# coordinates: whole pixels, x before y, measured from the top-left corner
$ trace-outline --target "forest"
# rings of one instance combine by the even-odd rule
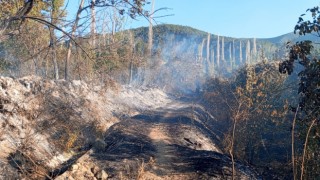
[[[155,10],[153,6],[154,0],[81,0],[77,3],[60,0],[0,0],[0,76],[15,79],[27,77],[40,78],[42,82],[53,82],[57,84],[64,82],[84,82],[89,87],[102,86],[115,92],[120,87],[149,90],[155,88],[179,101],[192,104],[191,113],[201,112],[194,107],[200,106],[207,110],[200,113],[201,120],[216,136],[216,144],[229,161],[229,176],[225,179],[240,179],[238,164],[243,164],[251,168],[257,175],[252,179],[320,179],[320,70],[319,47],[320,11],[318,7],[310,8],[298,18],[297,24],[291,24],[295,31],[273,38],[236,38],[217,35],[187,26],[168,24],[156,24],[153,17],[166,7]],[[73,136],[72,131],[87,131],[85,123],[76,121],[74,125],[71,117],[79,116],[74,108],[80,108],[88,102],[81,99],[78,107],[74,101],[66,98],[60,106],[55,96],[49,98],[43,94],[51,103],[44,112],[49,113],[52,107],[58,119],[51,126],[58,129],[44,130],[51,134],[58,132],[63,134],[57,144],[65,149],[74,150],[80,147],[89,147],[91,140],[84,135]],[[1,137],[5,137],[7,117],[12,116],[15,112],[6,110],[8,101],[5,95],[0,95],[0,122],[3,122],[0,131],[0,149],[2,148]],[[22,175],[18,178],[25,177],[32,179],[54,179],[58,176],[52,171],[42,176],[33,174],[38,170],[29,170],[22,166],[14,166]],[[134,20],[140,16],[151,25],[144,27],[128,29],[126,25],[128,20]],[[152,108],[139,113],[142,117],[146,114],[164,119],[168,118],[164,111]],[[91,130],[88,136],[107,141],[110,136],[97,130]],[[142,178],[140,170],[136,177],[116,175],[114,179],[153,179],[147,174]],[[131,116],[129,108],[116,115],[124,127],[130,126],[120,119]],[[68,19],[69,13],[65,7],[72,3],[78,8],[72,20]],[[151,167],[151,160],[147,163],[140,163],[140,169]],[[24,158],[29,150],[17,148],[17,152],[21,153]],[[169,116],[190,111],[186,110],[173,111]],[[5,87],[10,85],[1,82],[1,89],[5,92]],[[205,120],[203,113],[209,114],[212,118]],[[27,116],[27,110],[16,112]],[[29,115],[32,121],[37,122],[37,118]],[[0,174],[9,173],[0,168]],[[70,119],[70,124],[60,119]],[[132,118],[141,118],[138,114]],[[200,164],[207,164],[204,159]],[[39,118],[42,111],[38,110]],[[210,179],[208,174],[204,179]],[[160,98],[155,95],[152,99]],[[102,157],[107,159],[107,154]],[[31,159],[36,158],[34,154]],[[184,139],[189,142],[189,138]]]

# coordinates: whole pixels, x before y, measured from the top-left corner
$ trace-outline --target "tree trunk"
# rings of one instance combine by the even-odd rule
[[[235,134],[237,119],[235,118],[234,117],[233,124],[232,137],[231,142],[231,146],[229,151],[230,157],[231,155],[232,165],[232,180],[236,179],[235,178],[235,166],[234,153],[233,155],[234,149],[233,151],[234,146],[234,142]]]
[[[224,62],[225,62],[225,57],[224,44],[224,37],[222,37],[221,44],[221,61]]]
[[[292,145],[292,167],[293,175],[293,179],[296,180],[296,176],[295,161],[295,149],[294,151],[295,145],[294,146],[295,138],[294,140],[295,131],[295,127],[296,119],[299,108],[299,106],[298,106],[295,113],[292,125],[292,133],[291,131],[292,135],[291,133],[292,142],[291,147]]]
[[[54,28],[53,28],[49,26],[50,36],[50,46],[52,59],[54,67],[54,77],[57,81],[59,78],[59,72],[56,54],[56,46],[55,48],[56,38],[54,32]],[[55,17],[54,16],[55,12],[54,14],[55,10],[53,5],[50,13],[51,17],[51,24],[55,24],[55,19],[54,21]]]
[[[218,34],[217,41],[217,51],[216,49],[217,55],[217,66],[219,69],[220,65],[220,47],[219,36]]]
[[[232,58],[233,57],[232,61],[233,63],[232,62],[233,66],[237,65],[235,63],[235,45],[234,41],[236,40],[233,40],[232,45],[233,54]]]
[[[251,60],[256,61],[257,59],[257,51],[256,38],[254,38],[253,41],[253,45],[252,49],[253,47],[252,52],[252,57],[253,59]]]
[[[131,31],[129,31],[130,45],[130,46],[132,49],[131,55],[130,59],[131,59],[129,67],[129,84],[131,84],[133,80],[133,70],[134,58],[135,50],[134,39],[133,35]]]
[[[242,43],[240,40],[239,45],[239,59],[241,65],[243,61],[242,52]]]
[[[67,55],[65,62],[65,80],[68,80],[69,76],[69,64],[71,55],[71,51],[72,45],[71,39],[70,39],[68,44],[68,48]],[[72,28],[71,37],[72,38],[74,38],[74,34],[77,28],[80,17],[80,14],[84,4],[84,0],[81,0],[77,13],[75,22]]]
[[[54,79],[58,80],[59,78],[59,72],[58,65],[56,57],[56,53],[55,42],[56,44],[54,32],[53,28],[49,27],[50,31],[50,46],[52,59],[54,67]]]
[[[210,33],[208,33],[207,42],[207,50],[206,48],[207,52],[206,56],[207,55],[206,59],[208,63],[210,60],[210,37],[211,37]]]
[[[151,57],[152,55],[153,38],[153,27],[152,23],[154,10],[155,0],[152,0],[151,8],[150,12],[149,21],[149,25],[148,40],[148,56]]]
[[[249,64],[251,61],[250,46],[250,42],[248,39],[246,47],[246,64]]]
[[[92,4],[90,8],[91,10],[91,38],[92,36],[91,45],[93,49],[94,51],[96,47],[96,23],[95,8],[94,3],[95,5],[95,0],[92,0]]]
[[[308,141],[310,133],[311,130],[315,123],[317,119],[314,119],[311,123],[309,127],[307,132],[305,141],[304,146],[302,160],[301,169],[301,173],[300,180],[303,180],[304,170],[304,166],[306,155]]]
[[[230,42],[229,47],[229,58],[231,71],[233,69],[232,65],[233,67],[232,58],[232,45]]]

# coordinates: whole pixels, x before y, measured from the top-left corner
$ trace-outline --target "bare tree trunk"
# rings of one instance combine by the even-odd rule
[[[232,43],[233,57],[232,61],[233,63],[232,62],[233,66],[237,65],[235,63],[235,45],[234,41],[235,41],[234,39]]]
[[[254,59],[252,60],[256,61],[257,57],[257,51],[256,38],[254,38],[253,41],[253,47],[252,52],[252,56]]]
[[[54,67],[54,77],[57,81],[59,78],[59,72],[56,54],[56,46],[55,48],[56,38],[54,32],[54,28],[53,28],[49,26],[50,36],[50,44],[51,54]],[[54,19],[54,12],[55,10],[53,6],[52,9],[50,13],[51,17],[51,24],[55,24]]]
[[[224,42],[224,37],[222,37],[221,44],[221,61],[224,62],[225,62],[225,56],[224,45],[225,47]]]
[[[207,61],[209,65],[210,57],[210,37],[211,37],[210,33],[208,33],[207,40],[207,55],[206,53],[207,57],[206,56],[207,60]]]
[[[130,59],[131,59],[130,63],[129,72],[129,84],[131,84],[133,79],[133,65],[135,50],[134,39],[133,35],[131,31],[129,31],[130,45],[132,49],[131,55]]]
[[[230,42],[229,47],[229,58],[231,71],[233,69],[232,64],[233,66],[232,59],[232,45]]]
[[[251,61],[250,46],[250,42],[248,39],[246,47],[246,64],[249,64]]]
[[[292,130],[291,134],[292,132],[291,136],[292,144],[291,143],[292,147],[292,165],[293,175],[293,179],[296,180],[296,176],[295,161],[295,153],[294,146],[295,148],[294,143],[295,141],[294,136],[296,119],[299,108],[299,106],[298,106],[295,113],[292,125]]]
[[[232,165],[232,180],[236,179],[235,178],[235,162],[233,153],[234,143],[235,133],[237,120],[235,117],[233,120],[232,138],[231,141],[231,146],[229,151],[230,157],[231,155]]]
[[[68,80],[69,76],[69,64],[71,55],[71,51],[72,45],[71,39],[70,39],[68,44],[68,48],[67,55],[65,62],[65,80]],[[84,4],[84,0],[81,0],[77,13],[75,22],[72,28],[71,36],[73,39],[74,35],[74,34],[77,28],[80,17],[80,14]]]
[[[307,132],[305,141],[304,146],[302,160],[301,169],[301,173],[300,180],[303,180],[304,168],[305,159],[307,148],[308,141],[310,133],[311,130],[315,123],[317,119],[314,119],[311,123],[309,127]]]
[[[149,25],[148,40],[148,56],[151,57],[152,55],[153,38],[153,27],[152,23],[154,10],[155,0],[152,0],[151,9],[149,19]]]
[[[205,40],[204,38],[199,46],[198,50],[198,54],[200,62],[201,65],[203,62],[203,52]]]
[[[91,10],[91,36],[92,38],[91,45],[93,49],[94,51],[96,47],[96,22],[95,8],[94,3],[95,5],[95,0],[92,0],[92,3],[90,8]]]
[[[218,34],[217,41],[217,51],[216,49],[217,55],[217,66],[219,69],[220,65],[220,47],[219,36]]]
[[[243,61],[242,52],[242,43],[240,40],[239,45],[239,57],[240,55],[239,59],[241,65]]]
[[[112,21],[112,34],[111,32],[112,38],[112,43],[116,42],[115,41],[114,37],[116,32],[116,20],[117,22],[116,18],[117,20],[116,15],[116,11],[117,11],[115,7],[113,7],[113,17],[111,21]]]
[[[50,26],[50,42],[51,54],[54,67],[54,77],[57,81],[59,78],[59,72],[58,65],[56,57],[55,39],[54,35],[54,31]]]

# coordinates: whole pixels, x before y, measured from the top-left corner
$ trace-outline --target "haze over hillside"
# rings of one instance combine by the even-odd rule
[[[170,10],[166,8],[156,9],[155,0],[81,0],[77,1],[58,0],[0,0],[0,179],[81,180],[153,179],[157,180],[232,179],[320,179],[320,57],[318,40],[320,36],[320,7],[315,7],[300,11],[308,3],[297,0],[265,1],[218,1],[206,0],[184,4],[181,0],[160,0],[178,8],[176,18],[183,14],[183,18],[170,24],[151,24],[157,21],[158,13]],[[126,28],[128,18],[136,20],[143,17],[148,27]],[[299,36],[293,33],[281,34],[275,37],[267,37],[275,32],[287,32],[290,25]],[[175,25],[194,22],[194,27]],[[236,34],[245,38],[223,36],[215,32],[225,35]],[[247,36],[249,34],[259,34],[264,38]],[[171,18],[170,14],[164,15],[160,18]]]

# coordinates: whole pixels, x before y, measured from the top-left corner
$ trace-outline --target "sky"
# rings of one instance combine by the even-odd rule
[[[269,38],[279,36],[293,31],[293,29],[300,15],[306,12],[306,9],[320,5],[320,0],[200,0],[196,1],[188,0],[155,0],[155,9],[164,8],[169,8],[165,10],[158,11],[154,16],[172,15],[160,18],[156,18],[156,24],[160,24],[164,23],[188,26],[214,34],[238,38]],[[144,26],[148,26],[148,21],[144,18],[140,18],[137,20],[130,20],[127,24],[127,28],[134,28]],[[78,1],[80,0],[68,0],[71,5],[68,11],[76,11],[77,6],[72,5],[72,2]],[[146,10],[151,10],[150,6],[146,6]]]
[[[164,7],[170,8],[171,10],[160,11],[155,16],[174,14],[175,15],[156,19],[158,24],[165,23],[182,25],[194,27],[194,28],[215,34],[232,37],[243,38],[247,37],[266,38],[274,37],[291,32],[293,32],[293,29],[300,15],[306,12],[306,9],[320,5],[320,0],[205,0],[191,1],[181,0],[155,0],[155,10]],[[140,19],[139,21],[132,21],[131,27],[147,26],[148,22],[144,19]]]

